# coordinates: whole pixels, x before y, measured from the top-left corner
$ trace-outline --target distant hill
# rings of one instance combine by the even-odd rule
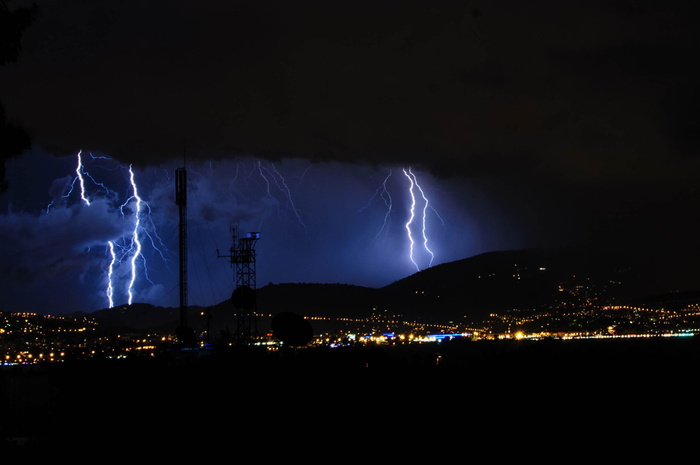
[[[290,283],[286,284],[270,284],[258,290],[258,307],[261,312],[272,312],[289,311],[305,315],[340,316],[359,318],[371,315],[373,309],[381,301],[384,294],[383,290],[359,286],[342,284],[315,284]]]
[[[70,317],[77,317],[88,316],[96,320],[100,324],[100,328],[106,329],[110,331],[125,332],[140,332],[152,330],[168,324],[173,321],[178,321],[179,317],[179,309],[155,306],[151,304],[141,303],[136,303],[131,305],[120,305],[112,308],[108,308],[89,313],[79,312],[71,313],[64,316]]]
[[[259,313],[271,316],[286,310],[308,316],[363,318],[377,312],[430,322],[444,323],[450,321],[477,320],[491,313],[501,313],[514,308],[527,309],[550,305],[562,296],[560,286],[584,288],[613,302],[662,302],[680,298],[679,294],[658,292],[652,285],[657,278],[651,271],[653,267],[639,260],[633,261],[599,251],[566,249],[562,250],[530,249],[490,252],[432,267],[378,289],[344,284],[289,283],[266,285],[256,292]],[[179,309],[158,307],[145,304],[135,304],[97,311],[91,314],[104,327],[122,330],[172,329],[179,325]],[[230,299],[208,308],[190,307],[188,317],[188,324],[195,329],[209,328],[213,333],[224,330],[235,331],[235,310]],[[269,322],[264,318],[258,324],[266,331]]]
[[[414,274],[383,288],[391,305],[399,305],[408,313],[425,317],[433,316],[439,320],[483,317],[493,312],[497,313],[514,308],[533,308],[550,303],[557,294],[560,284],[577,280],[587,280],[599,287],[615,283],[615,294],[623,300],[636,294],[633,264],[605,255],[571,249],[557,250],[529,249],[489,252],[469,258],[438,265]]]

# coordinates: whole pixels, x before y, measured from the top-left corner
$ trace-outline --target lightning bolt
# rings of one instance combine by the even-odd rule
[[[126,217],[126,210],[128,205],[133,204],[132,210],[134,214],[133,224],[130,235],[107,241],[105,254],[109,263],[105,271],[107,284],[105,292],[109,308],[114,307],[115,299],[116,282],[120,277],[117,269],[128,259],[129,277],[128,286],[126,290],[129,305],[133,303],[135,286],[139,278],[139,264],[143,267],[143,276],[149,283],[153,284],[148,275],[148,269],[145,256],[143,255],[144,239],[152,248],[167,263],[164,251],[165,247],[151,218],[151,209],[149,204],[140,196],[133,169],[131,164],[128,169],[129,174],[128,179],[131,195],[119,208],[122,217]],[[88,180],[103,189],[111,202],[116,200],[117,195],[103,183],[97,181],[87,170],[83,162],[83,152],[79,151],[77,155],[77,164],[75,170],[75,176],[67,188],[67,192],[60,197],[66,199],[70,197],[76,186],[80,186],[80,200],[88,207],[92,205],[87,189]],[[110,160],[110,158],[90,155],[92,159]],[[46,210],[47,215],[55,201],[51,201]]]
[[[136,262],[141,255],[142,246],[139,235],[141,208],[142,200],[138,193],[138,189],[134,178],[134,174],[131,164],[129,167],[130,181],[132,188],[133,194],[121,207],[123,215],[123,209],[133,198],[136,204],[135,208],[134,217],[135,217],[132,235],[132,247],[136,248],[131,250],[131,277],[127,292],[128,292],[128,304],[131,305],[133,300],[133,289],[137,276],[137,271]]]
[[[82,151],[79,151],[77,155],[78,163],[76,169],[76,173],[79,180],[81,191],[81,197],[85,204],[89,206],[90,202],[86,195],[85,186],[85,182],[83,176],[84,167],[82,163],[82,159],[81,157]]]
[[[410,187],[409,191],[411,199],[410,216],[408,220],[405,225],[407,231],[407,235],[410,243],[409,256],[410,260],[415,266],[418,272],[420,268],[416,262],[413,257],[414,248],[415,244],[412,234],[411,229],[411,225],[415,217],[415,209],[416,201],[414,191],[414,182],[412,177],[406,171],[406,169],[403,169],[404,174],[408,179],[410,183]]]
[[[431,267],[434,259],[434,254],[428,246],[428,240],[426,230],[427,209],[429,208],[429,201],[420,185],[417,180],[416,176],[411,172],[409,167],[409,172],[413,178],[415,185],[421,193],[421,197],[423,198],[424,204],[422,215],[422,227],[421,231],[423,239],[423,245],[424,249],[428,252],[431,258],[428,267]]]
[[[413,238],[411,226],[416,216],[416,208],[417,204],[414,189],[418,189],[423,200],[422,219],[421,233],[423,240],[423,247],[430,256],[430,259],[428,267],[432,266],[434,258],[434,254],[428,246],[428,239],[426,225],[427,215],[427,211],[429,207],[429,202],[415,175],[409,167],[408,170],[403,169],[403,173],[410,182],[410,186],[409,190],[411,201],[409,218],[405,225],[410,244],[409,255],[410,260],[415,266],[418,272],[420,267],[414,258],[415,241]]]
[[[109,250],[111,258],[108,270],[108,285],[106,293],[108,301],[109,308],[114,308],[113,293],[113,289],[112,278],[114,270],[114,266],[116,262],[116,256],[114,248],[114,243],[108,240]]]
[[[277,169],[274,164],[270,164],[271,168],[264,168],[258,159],[257,164],[258,172],[265,182],[267,191],[267,196],[275,201],[278,206],[278,212],[279,210],[279,202],[272,196],[270,188],[270,177],[280,191],[284,193],[287,198],[287,202],[298,221],[306,231],[307,228],[298,211],[292,197],[291,191],[286,182],[285,178]],[[304,173],[309,170],[308,166]]]
[[[266,184],[267,196],[272,199],[278,204],[277,200],[273,197],[270,191],[270,184],[269,180],[265,174],[264,174],[262,165],[260,161],[258,159],[257,164],[258,172],[265,182]]]
[[[82,156],[81,158],[82,151],[79,151],[77,155],[77,165],[75,171],[76,175],[71,182],[67,192],[63,194],[61,198],[65,199],[69,198],[75,188],[76,181],[80,186],[80,197],[87,206],[91,205],[88,197],[87,197],[84,177],[84,166],[82,162]],[[50,209],[56,200],[52,200],[48,205],[46,209],[46,213],[49,213]]]
[[[410,167],[403,168],[404,175],[409,182],[408,196],[409,200],[409,217],[404,225],[409,245],[409,259],[418,272],[422,270],[417,255],[420,249],[428,261],[427,267],[431,267],[436,256],[429,245],[427,220],[430,211],[434,212],[438,219],[444,224],[443,220],[435,209],[430,203],[428,197],[419,182],[417,177]],[[393,210],[393,198],[387,185],[393,172],[390,170],[388,174],[379,185],[372,196],[364,207],[360,209],[360,213],[370,207],[374,200],[378,197],[382,199],[386,208],[383,223],[375,239],[388,227]],[[418,234],[422,240],[417,239]]]
[[[375,237],[375,240],[388,225],[390,220],[390,216],[392,212],[393,204],[392,197],[387,187],[387,183],[392,174],[391,169],[388,174],[384,179],[373,195],[368,201],[367,205],[360,210],[360,212],[366,210],[371,205],[373,200],[378,196],[383,200],[386,207],[386,210],[382,226]]]

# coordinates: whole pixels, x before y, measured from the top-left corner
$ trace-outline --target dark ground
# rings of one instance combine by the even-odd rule
[[[700,350],[698,337],[658,339],[550,341],[449,341],[418,345],[332,349],[320,348],[271,353],[250,350],[223,352],[172,352],[153,359],[90,361],[41,366],[7,367],[0,371],[3,412],[0,426],[5,450],[26,454],[84,444],[113,448],[117,437],[126,449],[138,441],[152,445],[157,437],[163,447],[194,445],[194,439],[223,434],[239,444],[261,439],[302,437],[314,443],[317,434],[380,425],[379,432],[409,427],[413,432],[448,434],[448,425],[498,424],[498,434],[509,431],[531,432],[530,418],[538,418],[550,427],[574,420],[578,427],[593,419],[596,428],[609,428],[609,422],[632,416],[639,419],[661,415],[673,429],[676,416],[694,418],[697,414],[698,373]],[[189,438],[184,444],[173,438],[181,435]],[[24,438],[24,446],[11,438]]]

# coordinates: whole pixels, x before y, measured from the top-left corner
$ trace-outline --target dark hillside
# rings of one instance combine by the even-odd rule
[[[257,296],[258,307],[262,313],[278,313],[284,311],[294,312],[304,315],[345,317],[358,318],[369,316],[373,309],[381,300],[382,292],[376,289],[358,286],[341,284],[321,284],[289,283],[287,284],[271,284],[258,289]]]
[[[588,280],[600,286],[614,284],[616,295],[622,296],[632,290],[627,281],[632,278],[631,267],[624,262],[615,262],[611,258],[581,251],[569,250],[556,251],[544,250],[516,250],[484,253],[470,258],[439,265],[417,273],[394,283],[382,289],[387,300],[413,314],[439,319],[480,318],[492,312],[500,312],[515,308],[533,308],[550,304],[556,296],[560,284],[578,280]]]
[[[668,293],[669,289],[653,285],[661,274],[669,281],[673,271],[656,267],[641,260],[628,260],[601,251],[579,250],[549,250],[538,249],[490,252],[432,267],[378,289],[342,284],[289,283],[268,285],[257,289],[257,307],[260,314],[273,315],[283,312],[292,312],[307,316],[354,318],[364,318],[376,311],[439,324],[451,321],[478,320],[492,313],[500,313],[514,309],[550,308],[561,304],[568,293],[559,290],[579,290],[579,299],[594,297],[597,303],[643,303],[663,306],[697,297],[692,291]],[[97,311],[92,314],[103,326],[125,330],[164,329],[178,327],[180,309],[156,307],[144,303]],[[214,333],[235,328],[235,309],[230,299],[208,308],[190,307],[189,321],[194,330],[209,328]],[[582,300],[570,302],[579,306]]]

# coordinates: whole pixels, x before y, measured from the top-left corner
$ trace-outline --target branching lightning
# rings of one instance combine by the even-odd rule
[[[263,166],[259,159],[257,162],[257,168],[260,175],[266,183],[267,192],[267,196],[275,201],[278,206],[279,211],[279,202],[272,196],[270,188],[270,177],[279,190],[284,193],[287,199],[287,202],[298,221],[306,231],[307,228],[298,211],[292,197],[291,191],[286,182],[285,178],[277,169],[274,164],[270,163],[271,169]]]
[[[405,225],[407,232],[407,236],[409,240],[410,244],[409,249],[409,257],[411,261],[415,266],[418,272],[420,268],[416,262],[413,255],[414,251],[415,242],[412,236],[411,225],[415,217],[415,209],[416,201],[414,191],[414,182],[412,176],[409,176],[405,169],[403,171],[410,183],[410,187],[409,191],[411,199],[410,212],[410,216],[408,220]]]
[[[89,198],[87,197],[84,177],[84,167],[82,163],[82,156],[81,158],[82,151],[79,151],[77,155],[77,165],[75,171],[76,175],[73,179],[69,185],[68,191],[60,197],[64,199],[69,198],[75,187],[76,182],[78,182],[80,186],[80,196],[82,200],[85,204],[89,206],[90,204]],[[48,205],[46,209],[46,213],[49,213],[50,209],[53,205],[55,201],[53,199]]]
[[[378,196],[383,200],[386,207],[386,211],[384,216],[384,220],[382,226],[375,237],[375,240],[382,233],[389,224],[393,206],[393,202],[392,197],[387,187],[387,183],[393,172],[390,170],[388,175],[384,179],[380,186],[376,190],[373,196],[369,200],[367,205],[360,210],[361,211],[367,209],[371,204],[373,199]]]
[[[137,181],[139,174],[130,166],[109,165],[107,157],[87,157],[87,152],[79,151],[77,155],[77,164],[71,170],[74,174],[73,179],[66,178],[64,191],[56,194],[55,200],[77,209],[103,209],[121,216],[122,222],[117,233],[108,233],[99,240],[100,247],[104,246],[104,254],[101,258],[104,281],[100,294],[110,308],[125,302],[131,305],[136,300],[145,282],[150,282],[147,257],[156,252],[165,263],[167,250],[158,235],[151,217],[152,213],[150,205],[143,197]],[[409,263],[403,258],[401,266],[413,266],[418,271],[434,265],[435,255],[433,251],[435,238],[428,227],[432,224],[431,212],[437,213],[429,200],[429,196],[410,167],[401,170],[408,181],[408,185],[390,171],[380,181],[365,209],[373,202],[381,205],[383,221],[375,238],[393,228],[401,235],[401,248],[406,246],[403,237],[407,238]],[[274,201],[280,214],[287,208],[288,217],[307,229],[293,197],[293,183],[289,183],[274,164],[256,160],[249,173],[259,185],[261,176],[263,182],[257,191],[262,197],[266,196]],[[126,186],[121,194],[108,188],[112,181],[98,182],[89,171],[92,163],[103,169],[108,165],[110,170],[118,170],[124,177],[118,181]],[[398,197],[406,198],[408,209],[396,209]],[[393,217],[400,213],[408,218],[392,225]],[[265,208],[274,207],[271,202],[264,202]],[[54,202],[45,210],[48,214]]]
[[[423,239],[423,248],[430,256],[428,267],[432,266],[434,258],[434,254],[428,246],[428,238],[426,226],[427,215],[427,211],[429,207],[429,202],[415,175],[410,168],[403,170],[404,174],[409,181],[410,185],[409,191],[411,200],[410,209],[410,217],[405,226],[410,244],[409,253],[409,257],[411,261],[415,266],[418,271],[422,270],[414,258],[415,241],[412,235],[412,225],[416,216],[416,210],[417,204],[414,189],[418,189],[421,195],[423,201],[423,205],[421,219],[421,235]]]
[[[77,155],[78,163],[76,169],[76,173],[79,180],[81,191],[81,198],[85,203],[85,204],[89,206],[90,202],[86,195],[85,188],[85,184],[83,176],[84,167],[82,161],[81,155],[82,151],[79,151]]]
[[[429,201],[420,185],[417,180],[415,174],[411,172],[409,167],[407,176],[407,178],[409,174],[411,179],[411,191],[414,185],[419,190],[424,203],[422,214],[422,225],[421,232],[423,239],[423,246],[430,256],[430,261],[428,267],[432,266],[434,258],[434,254],[428,246],[428,239],[427,235],[426,228],[427,211],[429,207]],[[415,199],[412,192],[411,195],[414,201],[412,208],[412,210],[415,205]],[[407,170],[404,170],[405,175]]]
[[[110,262],[108,269],[108,285],[106,293],[108,300],[108,305],[110,309],[114,306],[113,295],[113,287],[112,280],[114,271],[114,267],[116,260],[116,256],[114,248],[114,244],[112,241],[108,241],[109,251],[111,257]]]
[[[408,258],[418,272],[422,269],[420,262],[416,257],[420,248],[423,252],[428,263],[426,267],[431,267],[436,256],[429,246],[428,223],[427,225],[429,211],[434,212],[438,219],[444,224],[441,217],[430,203],[428,197],[410,167],[402,170],[409,182],[408,195],[409,201],[408,218],[404,225],[409,247]],[[377,188],[365,207],[359,211],[367,209],[375,198],[380,197],[384,202],[386,208],[383,223],[377,236],[389,226],[391,216],[394,212],[392,196],[387,185],[392,174],[391,170]],[[421,240],[416,239],[419,235]],[[420,219],[420,226],[417,224]]]
[[[148,270],[145,256],[143,254],[143,241],[146,237],[152,249],[159,254],[162,259],[167,262],[163,251],[165,247],[157,232],[153,223],[150,219],[151,208],[140,196],[132,166],[128,166],[128,179],[131,195],[121,206],[115,206],[124,218],[130,213],[134,216],[130,235],[107,241],[105,245],[108,264],[105,273],[107,282],[105,291],[108,307],[112,308],[115,304],[115,284],[121,277],[118,269],[122,263],[128,263],[128,285],[125,290],[128,304],[132,304],[135,296],[135,287],[140,277],[139,272],[142,266],[144,278],[153,285],[148,276]],[[80,200],[88,207],[93,205],[88,194],[87,185],[88,179],[97,186],[103,189],[111,202],[116,199],[117,195],[102,183],[96,181],[86,169],[82,159],[82,151],[78,151],[77,158],[76,175],[71,182],[66,193],[60,197],[68,200],[77,183],[80,188]],[[99,159],[110,160],[106,157],[96,157],[90,154],[93,160]],[[48,213],[55,201],[51,201],[45,212]]]
[[[138,190],[134,178],[134,174],[131,166],[129,166],[130,182],[133,189],[133,194],[132,198],[135,199],[136,205],[134,216],[134,226],[132,236],[132,244],[135,248],[132,253],[131,260],[131,279],[128,288],[128,302],[131,306],[133,299],[133,288],[137,275],[136,261],[140,257],[142,247],[139,235],[141,208],[141,203],[142,201],[138,194]],[[122,205],[123,210],[124,205]]]

